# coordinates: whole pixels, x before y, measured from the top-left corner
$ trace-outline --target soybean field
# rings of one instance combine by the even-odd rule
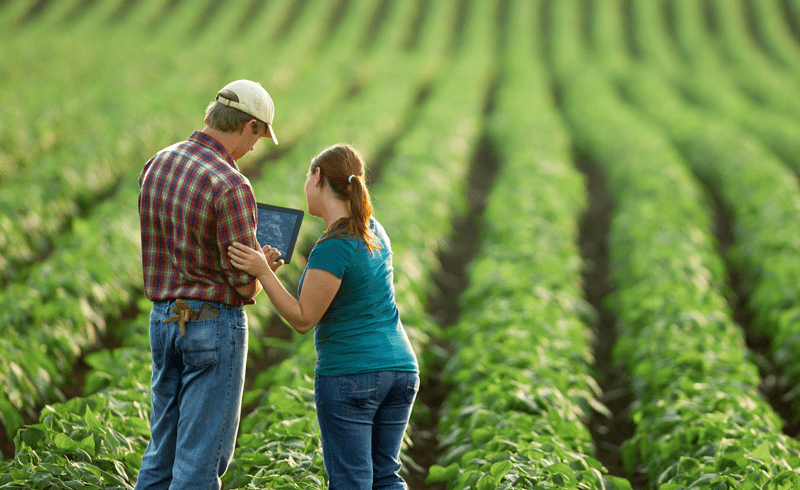
[[[222,86],[241,77],[261,82],[275,101],[274,127],[281,145],[261,143],[238,163],[260,202],[306,210],[303,186],[310,159],[338,141],[353,144],[365,157],[375,213],[392,239],[397,306],[420,363],[422,383],[402,451],[404,477],[412,490],[490,489],[800,489],[800,0],[126,0],[1,0],[0,5],[0,274],[0,489],[132,489],[149,435],[151,357],[148,334],[149,303],[143,296],[138,204],[138,175],[150,155],[202,128],[204,109]],[[242,419],[234,459],[223,479],[225,489],[327,489],[313,395],[315,353],[312,336],[295,334],[262,295],[247,309],[250,341]],[[278,273],[293,291],[323,223],[306,214],[293,261]]]

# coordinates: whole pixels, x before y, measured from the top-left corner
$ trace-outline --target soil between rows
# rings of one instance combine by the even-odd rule
[[[597,313],[598,318],[595,333],[594,355],[597,381],[602,391],[600,401],[612,412],[610,417],[595,411],[589,426],[595,445],[595,456],[607,469],[611,475],[628,478],[634,490],[649,488],[646,475],[640,474],[628,475],[622,462],[621,453],[622,444],[633,436],[635,427],[629,416],[629,409],[633,399],[630,383],[623,366],[613,363],[612,351],[617,339],[616,319],[612,312],[603,306],[603,301],[613,288],[609,280],[608,236],[613,206],[613,199],[606,187],[604,176],[598,164],[585,156],[577,155],[574,159],[576,167],[584,174],[587,186],[588,204],[579,226],[579,243],[584,264],[583,283],[585,297]]]

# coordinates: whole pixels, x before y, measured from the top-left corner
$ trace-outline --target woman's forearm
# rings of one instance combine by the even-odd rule
[[[299,333],[303,334],[312,329],[316,322],[309,319],[305,315],[300,301],[292,296],[285,288],[275,274],[270,270],[258,277],[260,282],[273,305],[280,315]]]

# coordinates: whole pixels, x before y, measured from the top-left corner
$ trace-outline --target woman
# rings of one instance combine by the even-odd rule
[[[323,218],[327,230],[313,248],[298,288],[299,300],[288,293],[272,271],[278,258],[268,245],[258,251],[235,242],[228,252],[234,266],[258,278],[279,314],[301,334],[315,328],[315,342],[318,358],[315,373],[315,402],[321,431],[324,461],[332,489],[407,489],[400,475],[399,451],[419,384],[417,360],[401,322],[395,300],[390,241],[383,228],[372,216],[372,207],[364,179],[364,164],[361,156],[352,146],[340,144],[327,149],[312,160],[304,188],[310,215]]]

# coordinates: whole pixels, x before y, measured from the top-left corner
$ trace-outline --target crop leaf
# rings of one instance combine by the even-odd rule
[[[603,484],[606,489],[613,490],[632,490],[632,487],[630,481],[624,478],[610,475],[604,475],[602,478]]]
[[[495,478],[490,475],[485,475],[477,484],[477,490],[494,490],[498,487],[498,483]]]
[[[449,481],[455,478],[459,472],[459,467],[457,463],[453,463],[446,467],[446,468],[439,465],[432,465],[429,469],[428,475],[426,478],[426,483],[436,483]]]
[[[507,460],[503,461],[500,461],[492,464],[490,470],[491,474],[499,483],[505,475],[512,467],[512,463]]]
[[[752,452],[752,456],[763,462],[769,462],[772,458],[770,454],[769,447],[768,443],[765,442],[760,445]]]
[[[54,442],[56,446],[59,450],[68,451],[74,451],[80,447],[79,441],[74,441],[67,436],[63,433],[57,433],[54,437]]]

